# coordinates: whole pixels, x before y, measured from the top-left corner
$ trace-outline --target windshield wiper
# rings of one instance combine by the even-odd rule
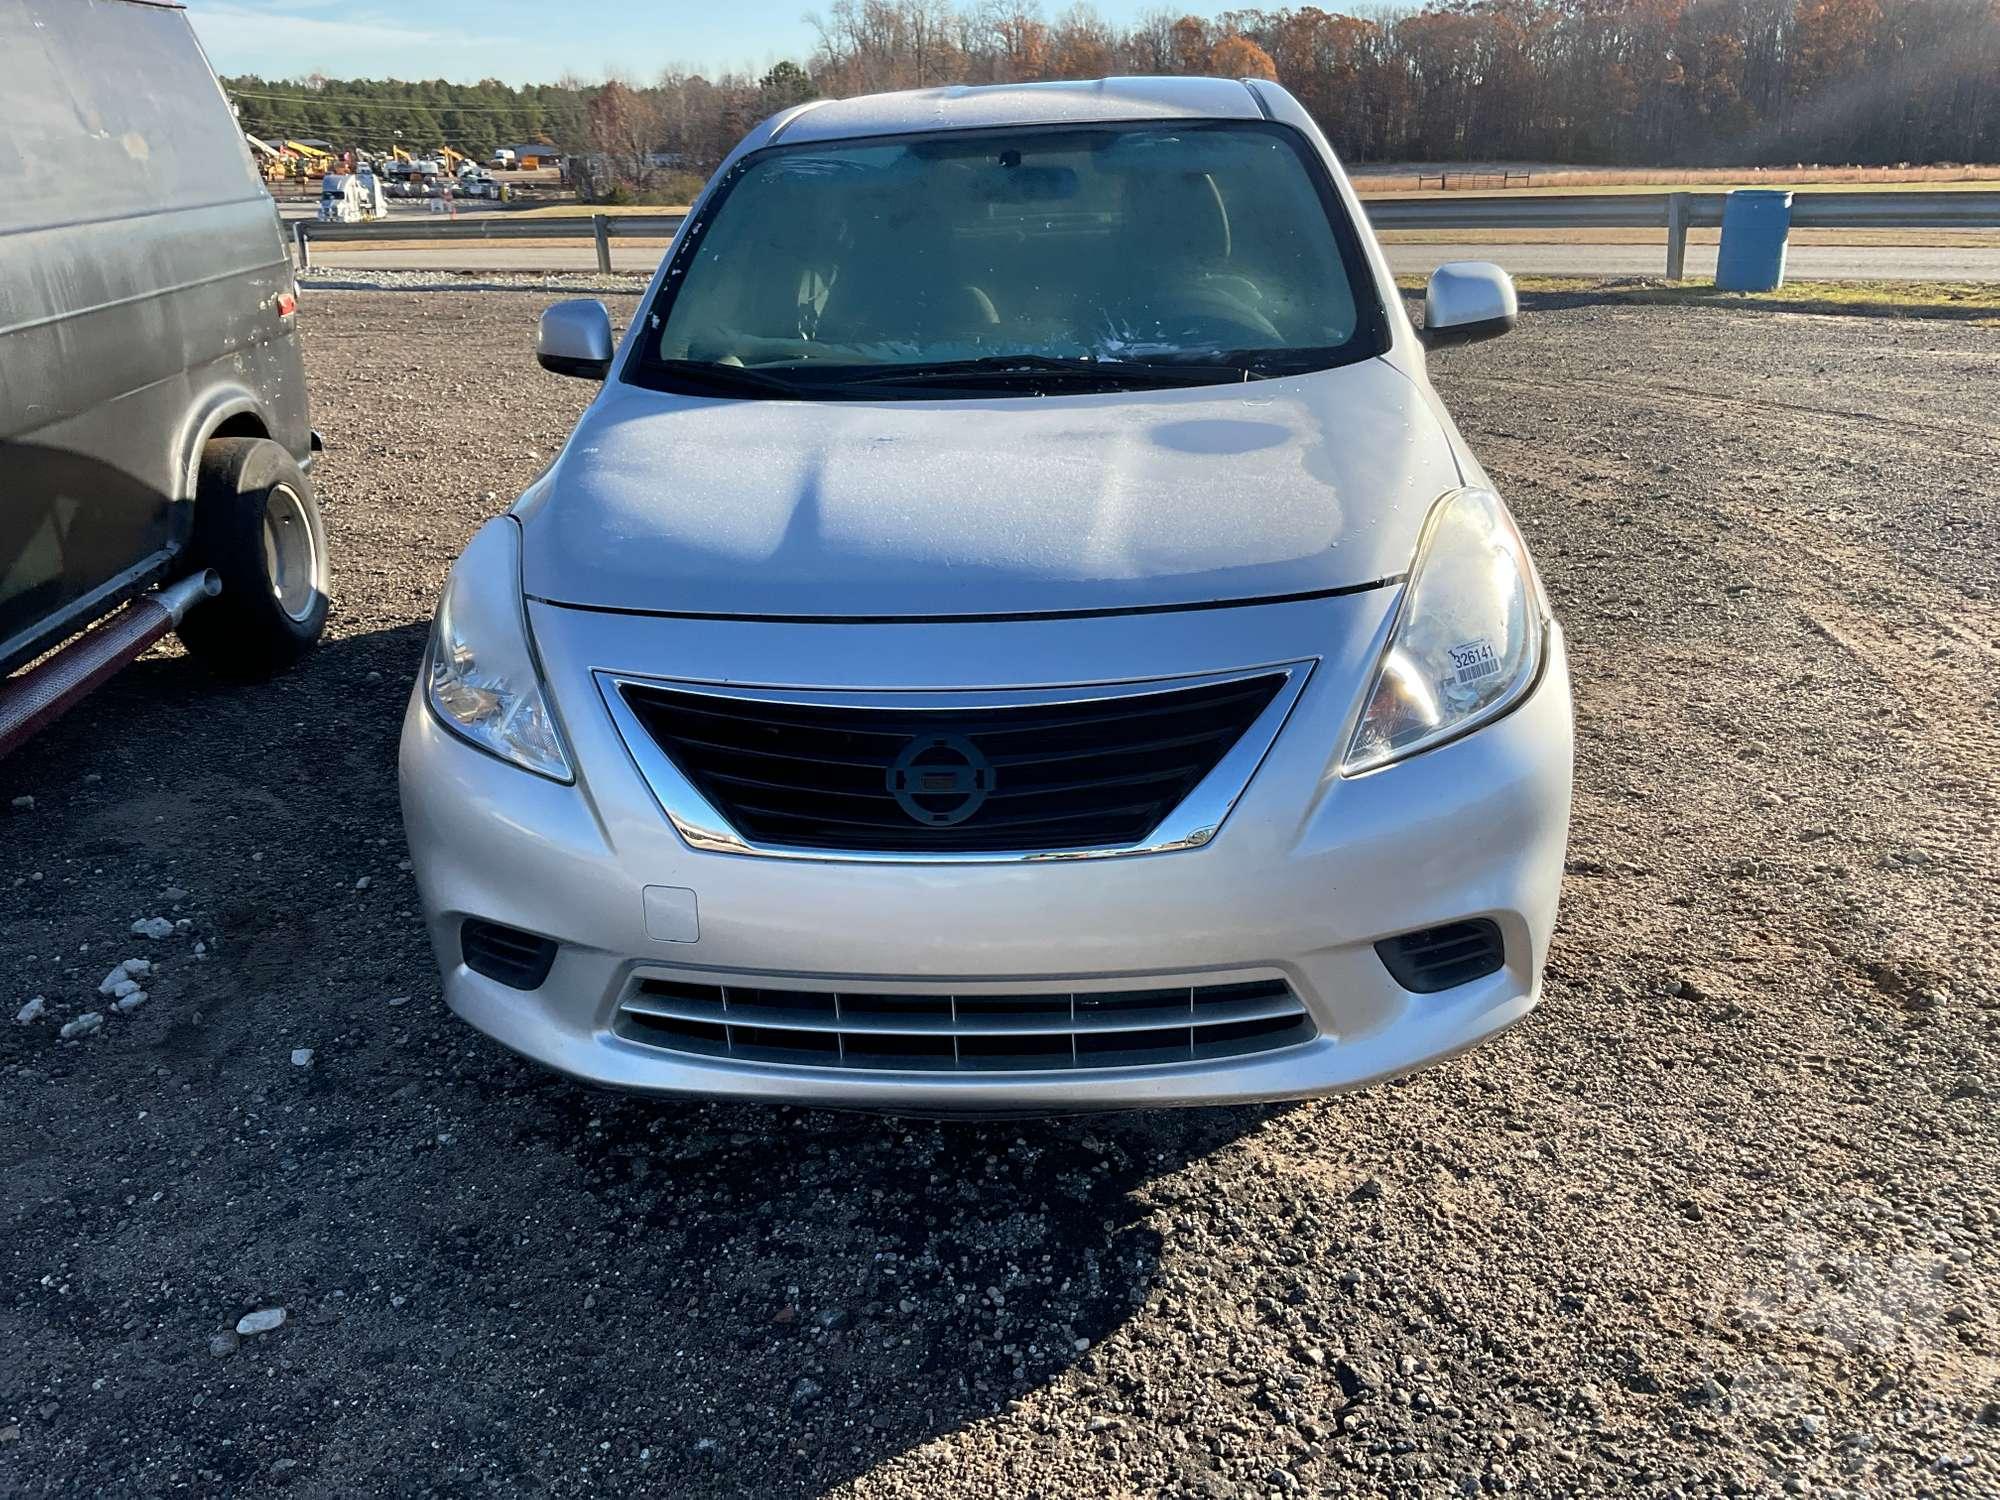
[[[1126,386],[1176,386],[1239,382],[1265,378],[1260,371],[1234,363],[1172,359],[1134,360],[1050,356],[1024,353],[922,364],[889,365],[861,372],[845,372],[832,380],[837,385],[955,385],[1072,384]]]
[[[669,390],[689,394],[713,394],[796,398],[811,393],[807,384],[776,374],[745,366],[683,359],[655,359],[646,363],[641,369]]]
[[[1268,378],[1264,372],[1246,364],[1181,358],[1130,360],[1052,356],[1024,353],[928,363],[843,367],[826,360],[809,367],[793,364],[783,370],[685,359],[654,359],[642,367],[647,382],[675,392],[780,399],[816,399],[854,389],[969,387],[991,389],[1066,387],[1094,388],[1171,387],[1237,383]]]

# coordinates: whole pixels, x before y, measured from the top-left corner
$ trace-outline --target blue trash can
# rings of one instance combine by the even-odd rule
[[[1771,291],[1783,285],[1792,199],[1791,190],[1740,190],[1729,193],[1725,202],[1715,285],[1721,291]]]

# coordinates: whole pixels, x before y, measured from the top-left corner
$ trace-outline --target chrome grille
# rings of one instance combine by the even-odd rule
[[[890,993],[813,991],[689,982],[661,976],[635,980],[620,1005],[615,1030],[630,1040],[676,1052],[741,1061],[846,1069],[966,1072],[1093,1069],[1200,1062],[1262,1052],[1311,1040],[1318,1031],[1287,983],[1279,978],[1213,985],[1041,993]]]
[[[1294,663],[1209,677],[1064,688],[947,692],[740,688],[605,675],[600,678],[606,704],[642,774],[681,833],[697,849],[811,858],[983,860],[1084,857],[1196,847],[1214,837],[1307,681],[1309,664]]]

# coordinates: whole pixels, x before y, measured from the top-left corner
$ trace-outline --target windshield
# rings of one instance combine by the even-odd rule
[[[961,132],[779,148],[752,155],[733,171],[677,253],[628,376],[648,385],[766,397],[923,394],[1215,383],[1327,367],[1380,352],[1382,314],[1352,230],[1323,170],[1293,131],[1260,123],[1172,122],[1110,127]]]

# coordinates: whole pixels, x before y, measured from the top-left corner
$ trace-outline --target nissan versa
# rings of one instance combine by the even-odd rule
[[[1521,1019],[1535,1004],[1557,904],[1570,801],[1572,724],[1562,637],[1515,525],[1426,382],[1424,348],[1501,334],[1515,321],[1512,284],[1493,266],[1451,264],[1432,277],[1419,337],[1329,145],[1294,99],[1268,82],[1149,79],[931,91],[801,105],[758,126],[721,167],[669,252],[619,346],[598,302],[553,305],[538,332],[543,367],[605,382],[558,459],[468,545],[447,583],[401,739],[402,801],[416,873],[450,1008],[519,1053],[585,1080],[643,1090],[933,1112],[1050,1111],[1285,1098],[1350,1087],[1451,1055]]]

